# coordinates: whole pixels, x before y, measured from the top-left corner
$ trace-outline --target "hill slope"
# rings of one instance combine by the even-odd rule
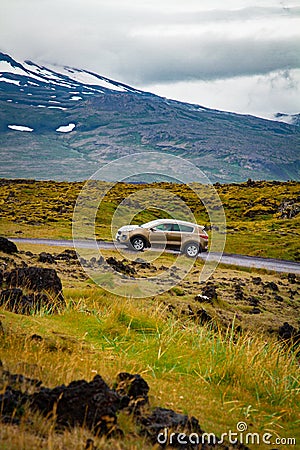
[[[7,55],[0,53],[0,139],[2,162],[0,176],[12,178],[18,177],[39,179],[78,180],[87,178],[104,163],[122,156],[142,151],[160,151],[182,156],[191,160],[207,174],[212,181],[241,181],[249,178],[286,180],[299,178],[300,167],[299,148],[299,127],[293,124],[266,120],[255,117],[219,111],[167,99],[129,87],[91,72],[68,67],[40,66],[30,62],[19,63]]]

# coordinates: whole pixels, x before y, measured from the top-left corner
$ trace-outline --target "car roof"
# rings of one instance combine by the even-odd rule
[[[182,225],[195,226],[201,227],[201,225],[198,225],[198,224],[186,221],[174,219],[157,219],[150,222],[155,223],[161,223],[161,224],[165,223],[182,224]]]

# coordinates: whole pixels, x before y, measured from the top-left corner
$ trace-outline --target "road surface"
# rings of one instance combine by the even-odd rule
[[[220,260],[220,263],[240,266],[245,267],[261,268],[278,272],[293,273],[300,274],[300,263],[285,260],[266,258],[223,253]],[[73,241],[69,240],[39,239],[23,238],[10,238],[13,242],[18,243],[38,244],[43,245],[53,246],[74,247]],[[115,247],[115,244],[111,242],[97,241],[98,247],[102,249],[114,249],[116,246],[120,248],[127,248],[118,243]],[[95,242],[86,240],[87,241],[76,241],[76,246],[79,248],[95,248],[96,246]],[[211,260],[218,260],[220,257],[220,253],[203,253],[198,256],[203,259],[209,258]]]

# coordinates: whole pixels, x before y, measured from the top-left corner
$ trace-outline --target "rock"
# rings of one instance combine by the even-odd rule
[[[248,313],[253,314],[260,314],[262,312],[259,308],[255,307]]]
[[[261,284],[262,280],[261,277],[252,277],[252,280],[253,284],[257,285]]]
[[[32,341],[38,342],[42,342],[43,341],[43,337],[37,334],[32,334],[34,335],[31,335],[29,339]]]
[[[84,450],[99,450],[99,448],[94,445],[94,440],[89,438],[88,440],[87,438],[86,444]]]
[[[291,299],[294,299],[294,296],[297,295],[298,295],[298,290],[294,289],[289,289],[289,290],[288,292]]]
[[[12,289],[7,289],[2,291],[0,295],[0,306],[3,306],[5,309],[15,313],[24,314],[29,314],[31,309],[31,305],[27,297],[23,295],[23,291],[17,287]]]
[[[0,295],[0,306],[2,306],[6,309],[17,314],[22,314],[27,315],[38,312],[43,308],[47,309],[49,313],[50,312],[54,312],[58,310],[61,305],[61,302],[58,304],[54,298],[54,300],[50,297],[43,293],[30,293],[26,295],[23,292],[20,288],[10,288],[2,291]]]
[[[118,374],[117,379],[117,383],[115,389],[117,393],[123,397],[128,396],[129,400],[128,407],[131,411],[135,411],[144,405],[148,403],[148,397],[149,387],[146,381],[138,374],[134,374],[134,375],[124,372]]]
[[[139,258],[137,258],[132,262],[134,265],[138,265],[142,268],[145,269],[149,269],[151,268],[151,264],[143,259],[138,257]]]
[[[235,284],[235,299],[239,301],[242,301],[244,298],[244,293],[241,285],[239,284]]]
[[[208,281],[202,290],[202,296],[207,297],[208,297],[210,302],[213,302],[215,299],[216,301],[218,297],[215,285],[213,283],[209,282]]]
[[[159,433],[164,433],[164,431],[190,434],[195,433],[200,436],[204,433],[200,427],[197,419],[193,417],[189,417],[186,415],[177,413],[173,410],[159,407],[156,407],[150,414],[142,416],[138,418],[138,423],[141,429],[141,434],[145,435],[153,444],[157,443]],[[176,442],[176,438],[174,435],[174,443]],[[178,448],[178,441],[175,447]]]
[[[23,287],[31,290],[40,292],[45,291],[50,292],[62,300],[62,284],[60,278],[59,278],[55,269],[43,268],[37,267],[31,266],[33,267],[14,269],[7,275],[6,280],[7,285],[11,287]]]
[[[122,273],[126,275],[132,276],[136,274],[136,271],[133,266],[132,268],[130,265],[125,265],[123,261],[119,261],[117,260],[113,257],[109,257],[106,261],[112,268],[118,272]]]
[[[117,412],[122,406],[122,399],[115,391],[111,390],[100,376],[96,375],[92,381],[88,382],[84,380],[74,381],[67,386],[63,385],[56,387],[53,389],[43,388],[38,392],[33,394],[29,400],[31,408],[39,411],[45,416],[49,416],[55,411],[56,424],[60,427],[64,428],[66,427],[85,426],[91,430],[97,435],[111,436],[115,433],[122,433],[117,427]]]
[[[288,273],[288,279],[289,283],[294,284],[296,283],[296,275],[293,273]]]
[[[198,294],[193,298],[197,301],[201,303],[205,302],[208,303],[212,303],[211,298],[205,295],[199,294]]]
[[[259,303],[259,299],[256,297],[252,296],[248,298],[248,301],[249,305],[254,306],[254,307],[258,306]]]
[[[283,322],[285,323],[279,328],[278,333],[279,339],[284,341],[284,342],[298,345],[300,342],[300,330],[298,330],[287,322]]]
[[[276,283],[271,281],[272,282],[269,282],[265,283],[265,287],[269,289],[270,289],[275,292],[276,290],[276,292],[280,290],[279,289]]]
[[[210,315],[205,309],[201,308],[202,309],[197,310],[196,315],[197,319],[198,319],[200,324],[203,325],[208,323],[212,323],[213,319]]]
[[[52,264],[56,263],[56,262],[53,256],[49,253],[46,252],[42,252],[39,254],[38,261],[44,263]]]
[[[73,260],[77,260],[77,254],[75,250],[69,249],[65,249],[63,252],[55,256],[55,260],[63,260],[68,261]]]
[[[102,265],[105,261],[104,257],[102,256],[101,255],[97,261],[97,264],[100,265]]]
[[[29,314],[45,308],[50,312],[56,312],[66,305],[63,297],[61,280],[54,269],[35,267],[28,267],[14,269],[6,274],[6,283],[9,288],[1,292],[0,297],[0,304],[5,306],[9,310],[21,314]],[[22,293],[24,289],[26,294]]]
[[[17,246],[11,241],[4,237],[0,237],[0,251],[1,251],[8,254],[17,253],[18,251]]]

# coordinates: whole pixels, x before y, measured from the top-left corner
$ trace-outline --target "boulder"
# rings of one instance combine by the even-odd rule
[[[148,403],[149,399],[148,398],[149,387],[146,381],[138,374],[130,374],[126,372],[118,373],[117,379],[117,383],[115,387],[115,391],[122,396],[127,396],[129,399],[128,407],[130,411],[136,411],[142,406]]]
[[[4,237],[0,237],[0,251],[1,251],[8,254],[17,253],[18,251],[17,246],[11,241]]]
[[[32,409],[40,411],[43,415],[48,417],[55,412],[57,426],[62,428],[66,427],[85,426],[91,430],[97,435],[112,435],[116,433],[121,433],[117,426],[117,414],[118,410],[125,406],[122,402],[122,398],[115,391],[111,390],[100,376],[96,375],[92,381],[88,382],[84,380],[73,381],[68,386],[62,385],[53,389],[45,388],[41,388],[40,392],[34,393],[30,399],[30,405]]]
[[[58,303],[56,299],[53,300],[52,298],[41,292],[25,294],[23,292],[20,288],[12,288],[3,290],[0,294],[0,306],[2,306],[6,309],[17,314],[21,314],[28,315],[39,311],[44,308],[50,312],[56,312],[62,304],[61,299]]]
[[[9,287],[23,287],[31,290],[40,292],[45,291],[50,292],[56,296],[62,298],[62,284],[60,278],[59,278],[55,269],[37,267],[33,266],[31,267],[14,269],[8,274],[6,278],[6,282]]]
[[[38,261],[44,263],[52,264],[56,263],[56,262],[53,256],[49,253],[46,252],[42,252],[39,254]]]

